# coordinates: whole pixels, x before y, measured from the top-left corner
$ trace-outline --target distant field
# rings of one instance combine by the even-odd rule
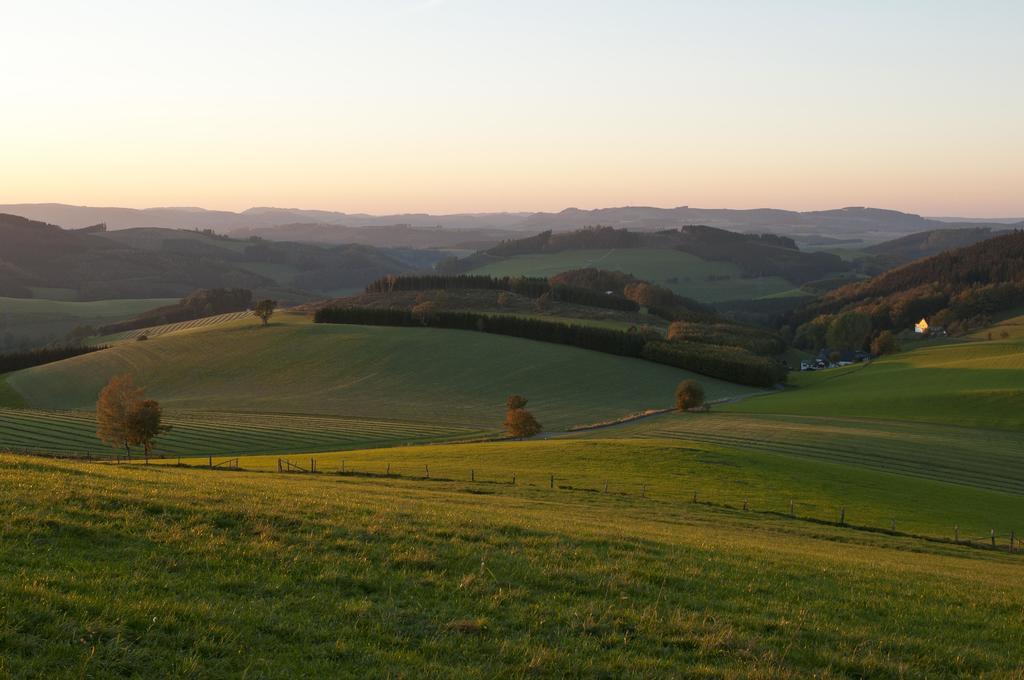
[[[670,414],[649,418],[613,428],[580,433],[576,436],[591,438],[647,438],[715,445],[731,451],[761,454],[778,454],[1005,492],[1024,495],[1024,432],[985,430],[925,423],[815,416],[796,416],[712,411],[708,414]],[[738,410],[744,402],[731,407]]]
[[[47,410],[91,409],[102,386],[115,374],[129,371],[168,411],[204,411],[298,413],[446,424],[474,430],[497,431],[503,418],[505,398],[511,393],[525,393],[537,417],[550,431],[604,420],[647,409],[671,405],[676,384],[692,374],[659,364],[553,344],[467,331],[421,328],[393,328],[313,324],[307,317],[279,314],[266,329],[255,319],[245,319],[156,336],[146,342],[124,342],[111,349],[7,375],[7,384],[32,408]],[[700,377],[712,399],[751,393],[751,388]]]
[[[880,359],[868,364],[820,372],[791,374],[791,387],[782,393],[749,399],[730,407],[734,411],[818,416],[835,416],[917,421],[1012,430],[1024,430],[1024,341],[1018,329],[1012,339],[936,345],[924,347]]]
[[[0,298],[0,347],[4,333],[9,333],[16,338],[22,338],[40,342],[62,340],[71,329],[78,325],[90,325],[97,326],[115,321],[129,318],[147,310],[177,302],[177,300],[160,298],[148,299],[110,300],[90,302],[78,302],[44,299]]]
[[[629,248],[606,250],[579,250],[557,253],[515,256],[474,270],[473,274],[500,276],[518,275],[548,277],[567,270],[590,267],[621,271],[669,288],[681,295],[705,302],[766,297],[795,289],[793,284],[779,277],[741,278],[740,268],[732,263],[706,261],[682,251],[647,248]],[[725,277],[720,280],[707,280],[711,277]],[[679,281],[670,282],[673,277]]]
[[[439,441],[476,436],[479,431],[447,425],[303,415],[199,412],[176,411],[168,413],[166,421],[173,429],[158,439],[155,456],[222,455],[317,452],[414,442]],[[90,412],[58,412],[0,408],[0,446],[18,450],[58,453],[82,453],[111,456],[122,453],[97,440],[95,416]]]
[[[2,676],[335,677],[346,674],[382,677],[650,677],[687,675],[693,677],[1016,677],[1024,666],[1020,556],[895,537],[665,499],[519,485],[209,471],[165,466],[76,464],[0,455],[0,535],[5,553],[0,565]],[[661,471],[671,455],[713,477],[744,476],[751,469],[717,453],[640,452],[638,459]],[[623,454],[587,461],[588,451],[567,451],[576,465],[607,466]],[[905,503],[926,490],[911,484]],[[524,446],[510,447],[507,457],[525,456]],[[562,455],[556,447],[535,468]],[[877,475],[850,482],[875,485]],[[793,468],[796,478],[812,470]]]
[[[245,319],[254,320],[254,315],[252,311],[238,311],[180,322],[155,326],[132,330],[100,337],[93,340],[97,344],[103,344],[129,340],[136,340],[144,334],[148,339],[179,332],[205,328],[233,321],[237,321]]]

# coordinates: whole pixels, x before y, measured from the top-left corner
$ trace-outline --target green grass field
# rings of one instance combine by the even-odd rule
[[[666,414],[612,428],[580,433],[576,436],[587,438],[644,438],[714,445],[731,451],[761,454],[778,454],[903,475],[1024,495],[1024,433],[1018,431],[988,430],[922,423],[872,419],[737,413],[725,411],[706,414]]]
[[[791,374],[791,387],[782,393],[746,400],[731,407],[735,411],[834,417],[856,417],[952,424],[971,427],[1017,430],[1024,429],[1024,339],[1019,334],[1011,339],[934,345],[882,358],[871,363],[819,372]]]
[[[176,302],[176,299],[161,299],[107,300],[92,302],[79,302],[43,299],[0,298],[0,336],[9,333],[16,338],[36,342],[60,341],[76,325],[100,325],[129,318],[147,310]]]
[[[333,451],[417,442],[463,439],[479,436],[480,431],[454,425],[322,416],[284,414],[170,411],[165,420],[173,429],[159,438],[154,454],[158,456],[222,455],[286,453]],[[71,411],[46,411],[0,408],[0,446],[14,450],[61,454],[83,454],[109,456],[124,453],[113,449],[97,440],[95,415],[91,412]]]
[[[648,438],[630,437],[415,446],[302,455],[240,457],[237,464],[246,471],[277,472],[278,458],[308,470],[313,457],[318,472],[401,477],[414,480],[447,480],[538,489],[610,494],[629,504],[636,495],[674,505],[691,503],[695,491],[700,502],[742,508],[745,502],[751,511],[789,513],[791,501],[798,517],[837,522],[844,507],[846,523],[890,530],[894,519],[900,531],[953,539],[955,526],[961,527],[963,538],[986,536],[996,528],[1000,545],[1006,545],[1008,532],[1024,525],[1024,476],[1018,461],[1016,487],[1006,489],[999,478],[990,486],[906,474],[900,466],[869,469],[842,459],[809,458],[800,452],[771,451],[656,432]],[[183,459],[185,464],[204,467],[209,463],[204,459]],[[214,456],[214,464],[226,462],[227,456]],[[151,462],[176,465],[175,458]]]
[[[516,256],[473,270],[472,274],[499,276],[531,276],[548,277],[568,270],[591,267],[628,273],[642,279],[668,287],[678,294],[703,302],[717,302],[727,300],[760,298],[794,290],[793,284],[778,277],[742,278],[739,267],[731,263],[706,261],[682,251],[648,248],[631,248],[606,250],[576,250],[557,253]],[[712,277],[722,277],[718,280],[708,280]]]
[[[0,455],[0,536],[5,552],[0,565],[0,674],[16,677],[335,677],[339,676],[556,677],[1017,677],[1024,671],[1024,627],[1020,556],[660,499],[518,485],[211,471],[151,465],[123,466],[59,462]]]
[[[7,375],[7,384],[30,408],[46,410],[92,409],[99,391],[113,375],[129,371],[170,416],[176,411],[297,413],[451,425],[474,430],[497,431],[503,418],[505,398],[512,393],[525,393],[536,416],[550,431],[620,417],[626,414],[671,405],[676,383],[693,374],[650,362],[511,337],[456,330],[319,325],[302,316],[281,314],[266,329],[249,319],[179,331],[140,342],[125,342],[103,351]],[[712,399],[748,393],[753,389],[701,377]]]

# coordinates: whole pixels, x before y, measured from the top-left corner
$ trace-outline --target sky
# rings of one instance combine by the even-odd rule
[[[0,13],[0,203],[47,202],[134,207],[185,205],[234,210],[266,205],[373,213],[525,211],[629,205],[817,209],[863,204],[931,215],[1024,216],[1024,1],[905,1],[469,0],[115,0],[25,2],[1,1]]]

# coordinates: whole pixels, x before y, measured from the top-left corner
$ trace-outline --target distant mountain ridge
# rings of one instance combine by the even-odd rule
[[[307,240],[326,243],[357,242],[380,245],[372,239],[355,240],[351,233],[333,233],[331,228],[350,229],[404,226],[413,229],[477,230],[478,234],[465,234],[468,240],[479,243],[500,241],[508,232],[539,231],[572,231],[586,226],[601,225],[643,231],[651,231],[697,224],[742,231],[768,231],[790,235],[827,235],[885,240],[897,235],[930,230],[991,226],[1024,226],[1024,221],[1015,224],[1000,220],[971,220],[951,222],[898,211],[866,207],[849,207],[831,210],[801,212],[769,208],[744,210],[682,207],[668,208],[633,206],[592,209],[568,208],[559,212],[511,212],[434,215],[420,213],[385,215],[352,214],[334,211],[257,207],[240,212],[209,210],[193,207],[165,207],[145,209],[75,206],[56,203],[0,205],[0,212],[73,228],[105,223],[113,230],[135,227],[202,228],[280,240],[278,233],[286,224],[294,241],[297,225],[316,225],[318,229],[307,229]]]
[[[436,252],[375,248],[363,245],[322,246],[311,244],[235,239],[206,232],[152,228],[131,229],[109,232],[63,229],[54,225],[0,212],[0,297],[34,298],[34,289],[60,289],[74,300],[181,297],[197,289],[243,288],[284,301],[302,301],[341,289],[359,288],[382,276],[430,268],[439,256]]]

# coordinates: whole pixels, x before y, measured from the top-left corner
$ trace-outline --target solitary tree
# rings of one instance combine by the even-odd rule
[[[534,436],[538,434],[542,431],[542,427],[529,410],[523,409],[516,409],[507,411],[504,426],[510,435],[520,439]]]
[[[704,404],[705,398],[705,392],[703,386],[695,380],[691,379],[680,382],[676,389],[676,405],[679,410],[684,411],[699,408]]]
[[[170,430],[170,426],[162,425],[162,409],[158,402],[151,400],[144,400],[137,404],[130,414],[130,426],[132,439],[131,443],[143,446],[145,454],[148,458],[153,449],[153,441],[157,436]]]
[[[526,408],[527,400],[520,395],[510,395],[507,400],[507,413],[503,425],[510,435],[520,439],[537,435],[542,431],[542,426]]]
[[[122,374],[113,377],[100,393],[97,405],[97,436],[104,442],[115,448],[123,448],[130,458],[130,445],[136,441],[133,432],[133,412],[143,400],[143,391],[135,386],[131,376],[127,374]]]
[[[276,301],[268,299],[264,299],[256,303],[254,310],[254,314],[261,319],[264,326],[268,324],[269,320],[273,315],[277,305]]]

